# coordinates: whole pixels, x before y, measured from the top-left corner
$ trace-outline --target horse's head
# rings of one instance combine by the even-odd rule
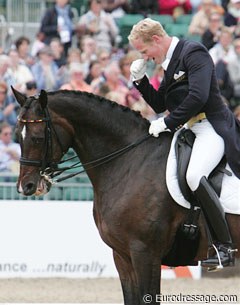
[[[46,193],[50,190],[52,184],[51,179],[51,174],[57,166],[64,153],[60,141],[61,134],[59,134],[53,125],[47,106],[48,101],[48,97],[46,92],[42,90],[38,97],[28,97],[12,88],[14,94],[21,107],[16,128],[16,135],[19,141],[21,147],[20,170],[17,185],[18,192],[19,192],[25,195],[42,195]]]

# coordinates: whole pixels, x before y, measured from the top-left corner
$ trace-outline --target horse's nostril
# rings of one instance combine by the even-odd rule
[[[26,184],[23,189],[25,195],[30,196],[28,195],[32,195],[34,194],[36,190],[36,185],[32,182],[30,182]]]

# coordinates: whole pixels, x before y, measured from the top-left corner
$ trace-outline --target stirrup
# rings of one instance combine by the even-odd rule
[[[220,252],[218,251],[228,253],[230,262],[229,261],[229,266],[234,265],[234,257],[231,258],[230,256],[234,254],[236,252],[238,252],[238,249],[234,249],[228,248],[222,245],[221,244],[219,248],[213,244],[212,243],[212,248],[215,250],[217,259],[218,259],[218,264],[214,266],[208,267],[207,271],[209,272],[218,271],[224,268],[224,265],[222,263],[221,258],[219,253]],[[223,249],[226,250],[228,251],[223,251]],[[231,260],[232,258],[232,262]]]
[[[215,245],[213,243],[212,246],[214,249],[216,253],[218,260],[219,264],[217,266],[213,267],[208,267],[207,271],[209,272],[213,272],[218,271],[224,268],[222,264],[220,256],[219,251]]]

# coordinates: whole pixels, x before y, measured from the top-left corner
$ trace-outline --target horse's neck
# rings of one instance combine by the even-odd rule
[[[77,127],[75,140],[74,141],[74,148],[80,156],[80,157],[84,162],[88,162],[107,155],[119,150],[136,141],[147,133],[147,130],[137,125],[125,118],[124,113],[122,118],[110,112],[104,116],[100,115],[100,117],[98,112],[93,113],[92,111],[91,117],[87,120],[83,120],[83,122],[79,122]]]
[[[125,110],[117,105],[113,106],[105,101],[96,101],[95,103],[86,99],[75,108],[75,104],[69,105],[64,108],[61,107],[62,117],[63,115],[68,129],[73,131],[72,136],[72,146],[78,155],[82,163],[87,163],[112,153],[136,141],[147,133],[147,122],[139,116],[129,110]],[[100,174],[102,169],[106,169],[106,166],[101,166],[90,172],[96,173]],[[113,163],[116,167],[117,158],[112,161],[110,167]],[[60,115],[60,110],[55,109]]]

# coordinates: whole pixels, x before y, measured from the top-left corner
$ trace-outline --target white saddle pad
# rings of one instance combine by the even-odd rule
[[[232,172],[232,171],[227,163],[226,169],[232,173],[232,176],[224,175],[222,188],[220,196],[220,201],[225,212],[227,213],[236,214],[240,215],[240,180]],[[190,204],[184,197],[181,191],[178,183],[177,174],[177,166],[175,150],[175,143],[180,130],[175,133],[173,138],[169,155],[167,165],[166,176],[167,186],[170,194],[175,201],[180,205],[186,208],[190,209]]]

